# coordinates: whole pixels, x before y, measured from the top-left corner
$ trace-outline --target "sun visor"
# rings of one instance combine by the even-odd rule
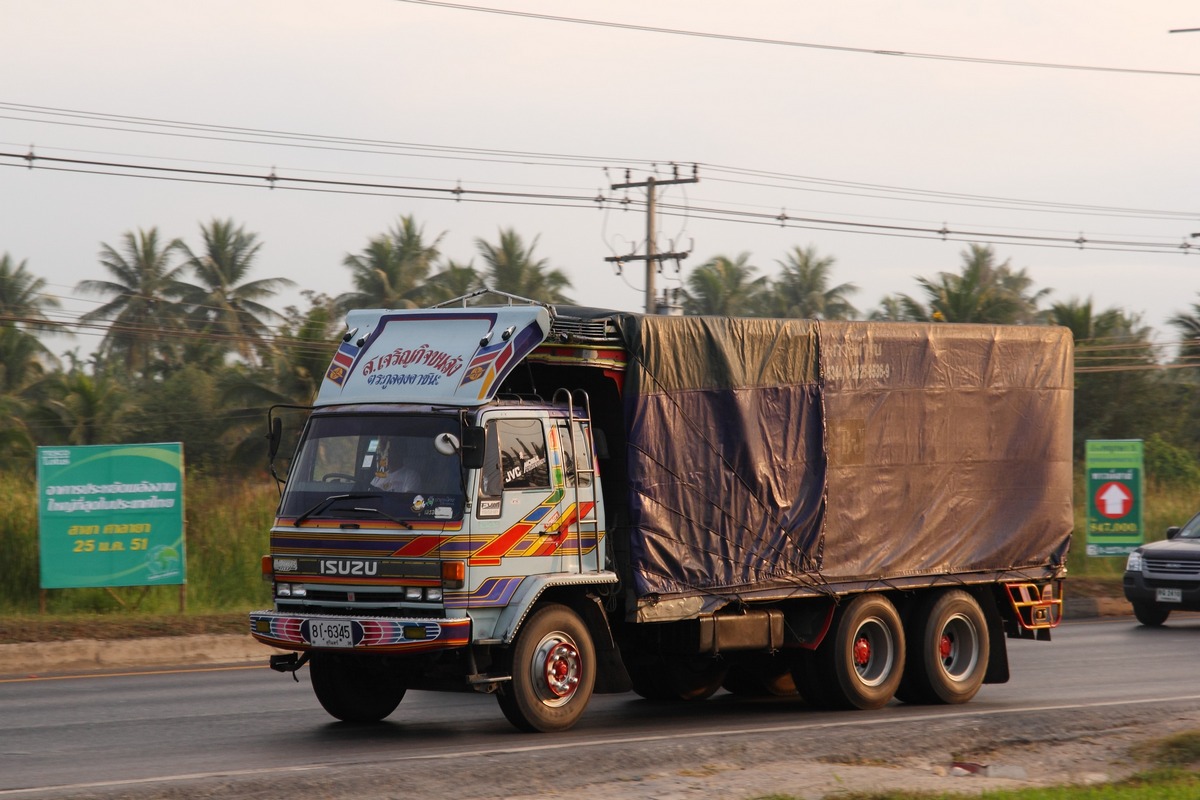
[[[548,336],[550,325],[550,312],[543,306],[498,306],[490,307],[407,310],[358,309],[347,314],[347,331],[322,381],[315,405],[358,403],[415,403],[435,405],[478,406],[490,400],[506,375]]]

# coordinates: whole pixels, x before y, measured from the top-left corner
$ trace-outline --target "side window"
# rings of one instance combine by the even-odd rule
[[[496,421],[495,425],[499,433],[500,464],[505,489],[520,489],[549,488],[550,484],[545,434],[540,420],[505,419]],[[489,425],[489,437],[492,430]]]
[[[480,471],[481,480],[480,487],[480,494],[485,497],[500,497],[503,489],[503,476],[500,468],[499,423],[494,421],[487,423],[486,434],[486,440],[483,465]]]
[[[575,486],[577,464],[582,472],[579,476],[579,487],[588,487],[591,483],[591,456],[587,442],[586,429],[581,424],[577,423],[571,426],[574,433],[574,440],[570,438],[566,421],[558,421],[557,425],[558,439],[563,452],[564,468],[564,476],[567,487]]]

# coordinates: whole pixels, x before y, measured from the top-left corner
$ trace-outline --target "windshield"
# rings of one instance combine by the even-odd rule
[[[279,510],[280,517],[376,521],[444,521],[461,519],[464,501],[459,454],[443,455],[433,446],[436,435],[443,433],[460,434],[457,419],[443,416],[362,414],[358,415],[316,415],[309,421],[288,479]]]
[[[1199,513],[1187,522],[1185,526],[1177,533],[1176,538],[1200,539],[1200,514]]]

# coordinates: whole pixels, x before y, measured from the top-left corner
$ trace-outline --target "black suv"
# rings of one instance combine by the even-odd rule
[[[1167,528],[1165,540],[1142,545],[1129,555],[1123,579],[1124,596],[1132,603],[1135,616],[1140,623],[1147,626],[1160,626],[1165,622],[1172,610],[1200,611],[1200,514],[1196,514],[1182,527]]]

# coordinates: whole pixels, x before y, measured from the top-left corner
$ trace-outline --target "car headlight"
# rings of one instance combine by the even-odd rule
[[[1133,551],[1128,557],[1125,569],[1128,572],[1142,572],[1144,562],[1142,553],[1139,551]]]

